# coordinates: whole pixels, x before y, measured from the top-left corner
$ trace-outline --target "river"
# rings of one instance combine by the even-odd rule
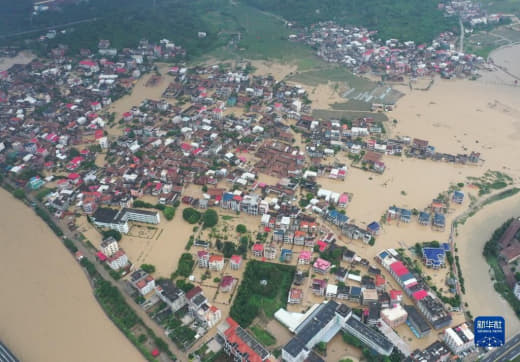
[[[0,188],[0,244],[2,248],[0,254],[0,284],[4,290],[0,303],[0,338],[21,361],[143,361],[142,356],[107,317],[95,299],[86,276],[79,265],[43,221],[29,208],[14,198],[4,190]]]
[[[458,230],[459,236],[454,240],[459,251],[460,263],[465,283],[466,294],[463,296],[463,300],[468,303],[468,308],[473,316],[498,315],[503,316],[506,322],[506,338],[520,331],[520,322],[509,304],[494,290],[489,271],[489,267],[482,254],[485,243],[489,240],[494,231],[510,218],[520,216],[520,195],[515,196],[486,206],[475,215],[467,220],[463,226],[459,226]]]

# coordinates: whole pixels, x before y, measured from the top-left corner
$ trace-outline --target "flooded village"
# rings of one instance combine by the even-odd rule
[[[192,65],[185,63],[183,48],[165,39],[158,43],[143,41],[133,49],[114,49],[106,39],[99,42],[98,49],[70,56],[64,47],[53,48],[48,56],[13,66],[0,73],[0,162],[4,184],[31,207],[45,209],[77,246],[73,256],[85,267],[85,259],[107,273],[126,299],[134,301],[154,330],[162,332],[178,360],[210,360],[220,354],[255,360],[373,360],[380,355],[411,361],[480,355],[473,345],[472,316],[482,310],[472,267],[466,256],[470,247],[461,245],[467,226],[456,227],[478,203],[517,186],[520,168],[503,160],[516,149],[518,114],[508,106],[518,91],[497,86],[497,97],[508,91],[493,108],[485,90],[453,79],[420,94],[400,85],[403,99],[394,104],[370,100],[374,115],[385,111],[394,121],[367,116],[329,120],[315,117],[307,88],[255,69],[250,62]],[[444,34],[428,48],[391,40],[380,44],[369,31],[325,23],[296,38],[318,49],[319,55],[329,61],[344,63],[357,72],[382,72],[395,80],[441,73],[447,78],[460,73],[474,75],[487,64],[480,56],[455,54],[453,34]],[[480,109],[461,108],[438,121],[430,110],[457,92],[459,86],[473,89],[459,104],[477,99]],[[161,361],[176,358],[133,325],[130,334],[140,349]],[[138,358],[121,335],[116,336],[129,359]],[[472,123],[474,134],[452,120],[462,114],[465,122]],[[502,124],[499,129],[485,120],[492,115]],[[455,127],[455,137],[446,136],[445,127]],[[516,332],[519,323],[512,321],[507,334]],[[505,304],[504,311],[517,321],[513,310]],[[100,312],[94,301],[86,307]]]

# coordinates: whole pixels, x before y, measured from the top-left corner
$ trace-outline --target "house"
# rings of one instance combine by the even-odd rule
[[[224,257],[221,255],[212,255],[209,257],[209,261],[208,266],[210,270],[219,271],[220,271],[223,269],[224,265]]]
[[[280,262],[290,262],[292,258],[292,250],[288,249],[283,249],[281,250],[280,259],[279,257]]]
[[[370,234],[374,236],[379,234],[381,228],[379,223],[375,221],[373,222],[372,222],[367,226],[367,230]]]
[[[393,289],[393,290],[390,291],[390,301],[391,305],[393,305],[400,304],[402,300],[402,291]]]
[[[217,329],[218,336],[223,340],[224,351],[228,356],[233,356],[233,361],[242,362],[250,361],[251,362],[259,362],[268,361],[271,355],[269,351],[264,347],[235,321],[231,317],[227,317],[225,321],[220,324]]]
[[[140,269],[132,273],[130,277],[130,280],[132,284],[138,291],[143,296],[149,293],[155,289],[155,281],[152,276],[148,275],[147,273]]]
[[[445,224],[445,215],[443,214],[435,212],[433,219],[433,227],[438,230],[444,230],[446,225]]]
[[[405,209],[400,209],[400,221],[407,223],[409,223],[411,220],[412,214],[411,210]]]
[[[302,302],[303,296],[303,290],[298,288],[291,288],[289,292],[288,301],[289,304],[299,304]]]
[[[192,316],[205,327],[210,328],[217,324],[221,317],[221,310],[209,304],[201,288],[197,286],[193,288],[185,294],[188,301],[189,311]]]
[[[354,251],[348,249],[344,249],[346,250],[343,253],[343,260],[349,263],[351,263],[353,262],[356,255]]]
[[[310,251],[301,251],[298,258],[298,264],[302,265],[306,265],[310,263],[311,258],[312,254]]]
[[[500,256],[504,259],[507,264],[512,263],[517,260],[520,256],[520,242],[516,241],[513,241],[513,243],[500,251]]]
[[[119,249],[119,246],[117,241],[112,237],[108,237],[101,242],[100,246],[103,253],[105,255],[109,257],[116,253]]]
[[[336,210],[329,210],[324,218],[328,221],[339,227],[340,227],[347,223],[349,219],[345,214]]]
[[[383,275],[377,274],[375,277],[375,282],[374,282],[376,290],[380,291],[384,291],[386,286],[386,281]]]
[[[327,274],[329,271],[331,267],[331,263],[328,261],[321,258],[317,258],[313,265],[313,269],[316,273],[323,274]]]
[[[275,247],[270,246],[266,246],[264,249],[264,256],[265,258],[270,260],[274,260],[276,257],[277,252]]]
[[[107,263],[111,269],[115,270],[116,271],[125,267],[129,264],[129,262],[128,258],[125,253],[122,249],[119,249],[109,257],[107,259]]]
[[[264,245],[260,243],[255,243],[252,248],[252,252],[253,256],[258,257],[263,257],[264,251]]]
[[[462,204],[464,200],[465,195],[464,192],[457,190],[453,192],[452,201],[458,204]]]
[[[419,214],[418,220],[419,224],[424,225],[429,225],[431,221],[431,216],[429,213],[422,211]]]
[[[223,277],[219,285],[219,290],[222,292],[226,293],[231,292],[234,288],[237,282],[237,279],[232,276],[228,276],[230,275]]]
[[[471,349],[475,347],[474,339],[474,335],[467,323],[465,322],[457,326],[450,328],[445,329],[443,339],[448,347],[454,354],[458,355]]]
[[[405,323],[408,317],[408,314],[404,308],[399,305],[395,306],[395,307],[382,310],[381,313],[381,318],[386,324],[392,328],[395,328]]]
[[[407,324],[417,338],[422,338],[426,336],[431,332],[431,328],[427,321],[421,314],[417,309],[417,308],[411,305],[405,305],[403,306],[406,311],[408,315],[407,320]]]
[[[324,296],[326,291],[327,283],[325,280],[321,279],[313,279],[311,286],[311,287],[313,294],[320,296]]]
[[[337,296],[338,299],[349,299],[350,295],[350,287],[348,286],[342,285],[338,285]]]
[[[242,256],[238,255],[232,255],[229,262],[232,270],[239,270],[242,262]]]
[[[335,277],[337,281],[342,282],[344,283],[348,275],[348,270],[340,266],[341,267],[337,267],[335,273]]]
[[[155,290],[156,293],[163,302],[167,304],[174,313],[179,310],[187,304],[187,300],[184,292],[180,289],[176,287],[170,279],[160,279],[156,281]]]
[[[328,284],[326,288],[326,291],[325,296],[328,298],[336,298],[338,290],[338,286],[333,284]]]
[[[371,303],[377,303],[378,301],[378,295],[376,290],[374,289],[363,289],[362,294],[362,304],[364,305],[368,305]]]
[[[423,261],[426,266],[430,268],[437,269],[445,267],[445,251],[443,247],[436,248],[434,247],[423,247],[422,250],[423,257]]]
[[[210,256],[208,251],[202,250],[197,252],[198,260],[198,264],[199,268],[208,268],[209,266],[209,258]]]
[[[354,286],[350,286],[349,300],[357,301],[360,302],[361,300],[362,289],[360,287]]]

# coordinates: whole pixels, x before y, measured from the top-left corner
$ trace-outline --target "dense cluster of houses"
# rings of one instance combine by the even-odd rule
[[[401,41],[397,39],[389,39],[381,42],[377,37],[377,31],[372,31],[364,28],[345,26],[330,21],[315,24],[302,33],[291,35],[289,39],[301,41],[315,49],[318,56],[329,62],[342,64],[356,72],[361,73],[372,72],[376,74],[383,75],[392,80],[402,80],[404,76],[422,77],[438,73],[445,77],[451,77],[455,75],[475,75],[479,65],[486,61],[479,56],[459,52],[456,47],[457,35],[450,32],[441,33],[431,44],[416,44],[412,41]]]

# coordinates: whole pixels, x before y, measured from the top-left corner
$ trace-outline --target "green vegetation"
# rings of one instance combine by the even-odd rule
[[[218,223],[218,215],[216,211],[212,209],[207,209],[202,216],[203,223],[203,227],[206,228],[210,228],[214,226]]]
[[[245,0],[245,2],[262,10],[269,11],[298,24],[307,26],[320,21],[334,20],[340,23],[362,26],[378,31],[378,37],[383,39],[396,38],[403,40],[413,40],[419,43],[430,41],[441,32],[448,30],[457,31],[456,19],[444,17],[442,12],[437,8],[438,1],[432,0],[412,0],[404,1],[372,0],[369,5],[365,2],[346,0],[324,0],[317,3],[311,0],[288,0],[284,1],[272,0]]]
[[[479,197],[487,194],[494,190],[501,189],[512,183],[512,178],[508,175],[504,173],[498,171],[494,171],[488,170],[482,177],[478,178],[472,177],[468,177],[468,180],[472,182],[475,186],[479,187]]]
[[[183,210],[183,219],[188,222],[188,223],[193,224],[197,223],[200,219],[201,217],[201,213],[195,209],[193,208],[187,208]]]
[[[513,14],[520,15],[520,0],[481,0],[481,4],[491,12],[499,12]]]
[[[322,355],[326,355],[327,348],[327,344],[324,342],[320,342],[314,347],[316,351]]]
[[[464,277],[463,279],[462,272],[460,267],[459,256],[457,255],[456,254],[455,259],[458,274],[458,278],[460,285],[461,290],[465,295]]]
[[[503,271],[499,264],[499,246],[498,242],[513,220],[511,219],[507,221],[495,231],[489,241],[485,245],[483,252],[483,254],[493,271],[494,277],[494,288],[511,306],[520,319],[520,301],[517,299],[512,290],[508,285]]]
[[[25,199],[25,191],[22,189],[17,189],[13,192],[13,196],[18,199],[23,200],[21,199]]]
[[[247,228],[246,226],[242,224],[238,224],[236,227],[236,232],[240,233],[241,234],[245,233],[247,232]]]
[[[35,213],[42,218],[42,220],[46,222],[47,224],[55,234],[59,237],[63,236],[63,232],[58,225],[55,224],[51,217],[46,210],[43,209],[38,206],[35,206],[34,209]]]
[[[77,248],[71,240],[67,238],[64,238],[63,241],[64,244],[68,250],[72,253],[76,253],[78,250]]]
[[[163,213],[166,219],[168,220],[172,220],[174,218],[175,214],[175,208],[168,206],[164,208]]]
[[[312,109],[312,116],[316,118],[327,119],[327,120],[336,119],[344,119],[351,120],[360,118],[365,117],[372,117],[377,122],[383,122],[389,120],[385,113],[377,113],[358,111],[345,110],[343,111],[330,110],[318,109]]]
[[[255,337],[262,345],[266,346],[270,346],[275,344],[276,342],[276,338],[270,333],[266,330],[260,327],[255,325],[250,328],[253,333]]]
[[[44,187],[38,191],[36,195],[36,199],[40,202],[42,202],[48,194],[52,192],[52,190]]]
[[[295,272],[295,266],[267,263],[253,260],[248,262],[244,275],[233,304],[230,311],[230,315],[234,319],[243,327],[248,327],[258,314],[262,313],[268,317],[272,317],[276,310],[287,305],[287,297]]]
[[[183,253],[180,258],[176,272],[173,273],[172,278],[174,278],[178,276],[188,277],[190,276],[195,262],[193,258],[193,255],[189,253]]]
[[[141,264],[140,268],[147,273],[152,274],[150,273],[154,273],[156,269],[154,265],[150,264]]]
[[[103,279],[92,262],[85,257],[81,261],[81,265],[86,269],[89,275],[94,282],[94,295],[107,315],[124,334],[138,349],[148,361],[155,361],[148,348],[144,343],[142,337],[137,337],[131,329],[140,324],[146,331],[147,335],[147,339],[151,338],[158,349],[166,353],[170,358],[175,359],[175,357],[169,349],[167,344],[161,338],[156,336],[152,330],[148,328],[127,303],[120,291],[109,282]]]
[[[116,241],[120,241],[122,239],[122,235],[119,231],[115,230],[106,230],[102,232],[102,235],[104,239],[111,237],[113,237]]]
[[[188,282],[184,279],[178,279],[175,284],[176,284],[177,287],[185,292],[185,293],[194,288],[194,284]]]
[[[169,317],[166,323],[166,327],[169,332],[169,336],[174,343],[181,348],[185,349],[191,345],[195,340],[196,332],[192,329],[182,324],[181,320],[173,315]]]

